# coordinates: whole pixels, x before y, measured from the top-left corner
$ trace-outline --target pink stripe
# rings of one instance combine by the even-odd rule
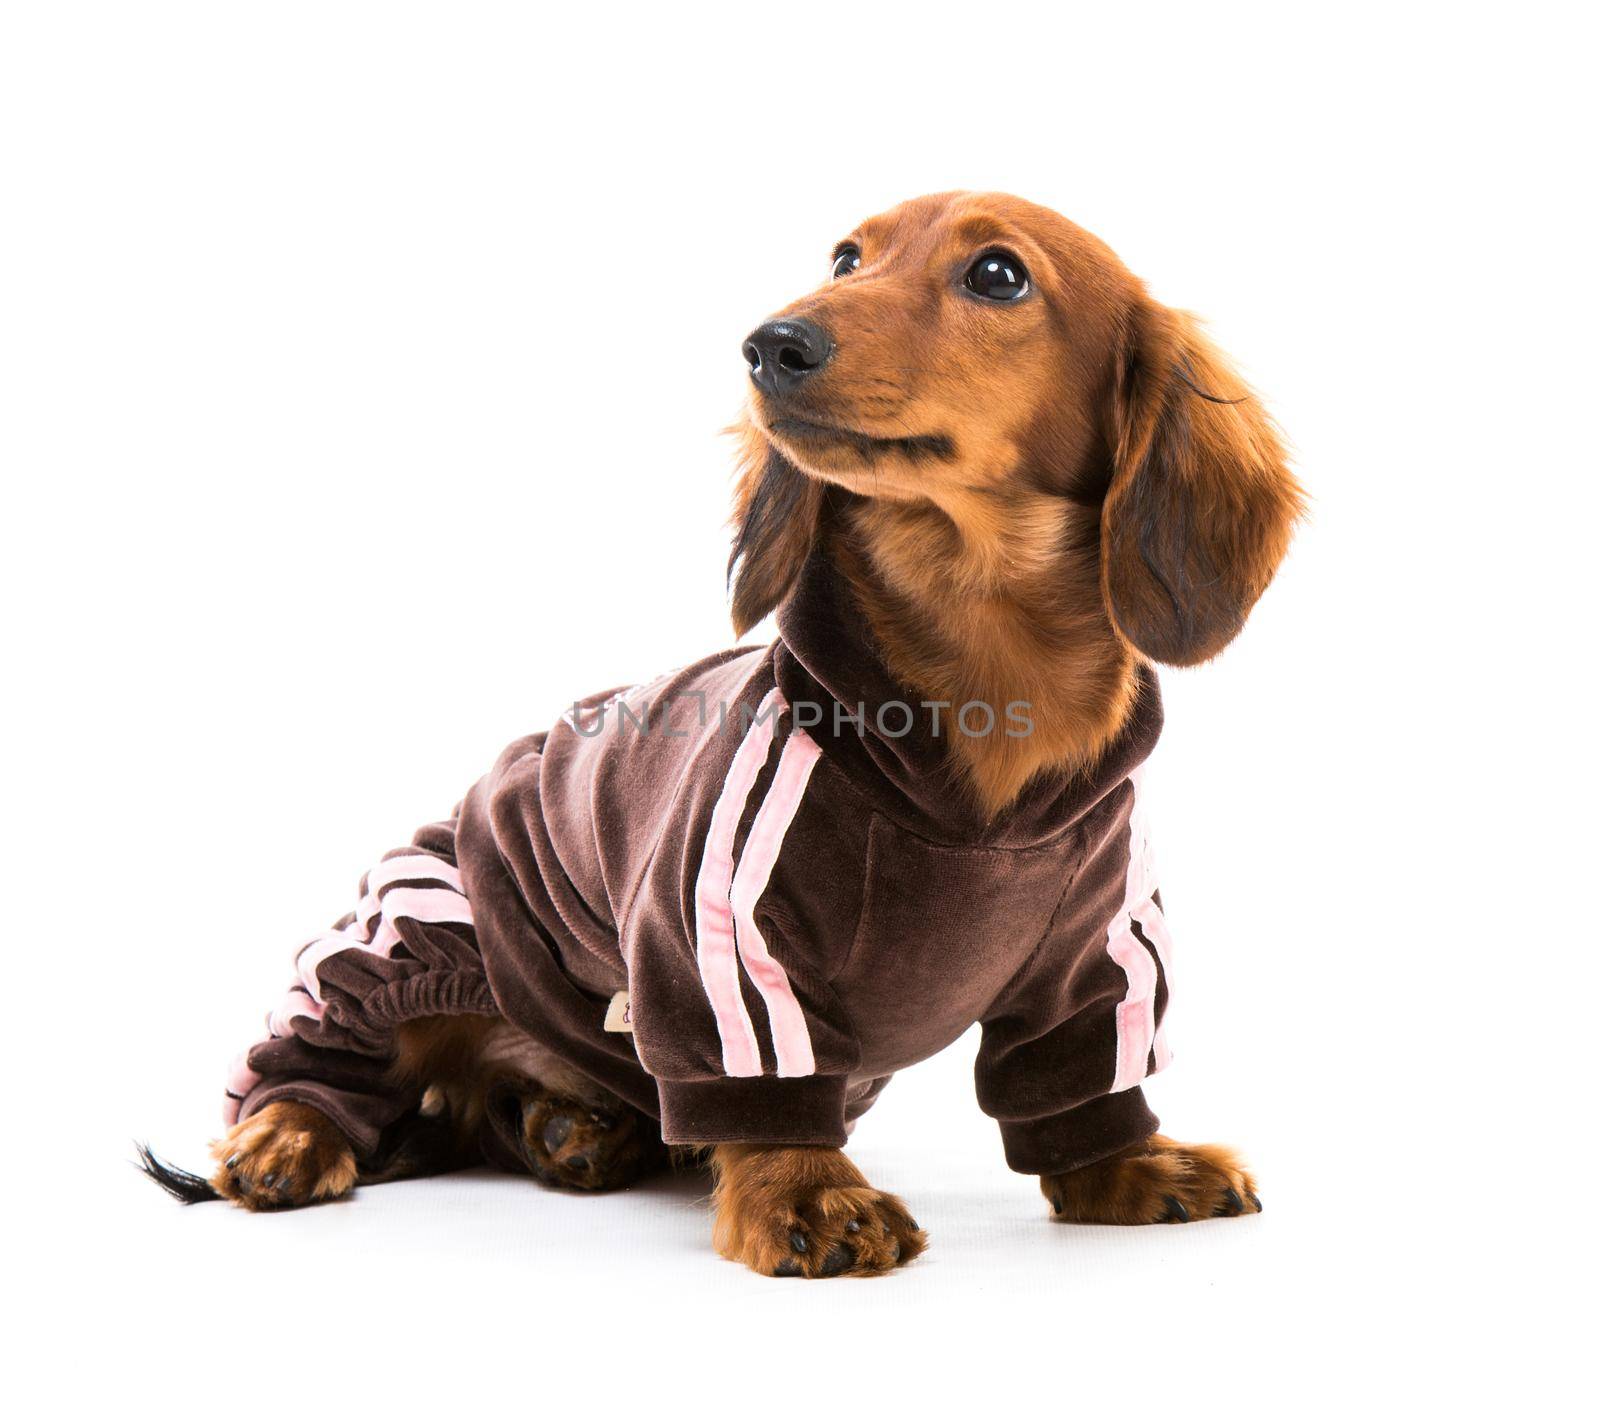
[[[1154,899],[1157,883],[1146,814],[1141,800],[1142,768],[1133,772],[1134,801],[1129,816],[1129,859],[1123,903],[1107,930],[1107,953],[1127,977],[1127,991],[1115,1014],[1117,1041],[1113,1093],[1126,1090],[1144,1080],[1154,1049],[1158,1071],[1170,1061],[1171,1052],[1156,1023],[1157,961],[1131,927],[1136,920],[1165,965],[1169,959],[1171,940],[1164,917]]]
[[[1119,914],[1120,928],[1115,924],[1108,940],[1108,953],[1127,976],[1128,992],[1116,1011],[1117,1048],[1115,1077],[1112,1092],[1125,1090],[1143,1080],[1146,1074],[1149,1054],[1155,1032],[1154,1017],[1155,965],[1147,950],[1129,926],[1124,912]]]
[[[365,881],[366,890],[355,909],[353,925],[369,932],[372,919],[380,912],[380,897],[384,890],[400,882],[429,880],[443,882],[459,893],[465,892],[459,871],[447,862],[432,855],[419,854],[401,856],[383,861],[368,872]]]
[[[230,1127],[237,1123],[242,1100],[262,1079],[261,1074],[248,1065],[248,1053],[240,1053],[230,1065],[225,1083],[228,1094],[224,1099],[224,1123]]]
[[[321,1021],[324,1004],[318,970],[327,958],[343,951],[361,951],[386,958],[401,939],[396,920],[402,918],[424,923],[474,925],[471,907],[464,895],[460,872],[445,860],[429,854],[407,854],[382,861],[366,874],[364,891],[352,921],[308,943],[295,954],[296,971],[304,989],[294,988],[267,1017],[268,1032],[281,1038],[293,1034],[292,1021],[299,1016]],[[260,1080],[259,1074],[249,1071],[245,1055],[235,1060],[227,1089],[243,1094],[236,1082],[240,1076],[250,1077],[245,1092]],[[225,1100],[225,1121],[229,1126],[237,1122],[238,1103],[230,1097]],[[427,880],[448,885],[441,888],[402,887],[395,884]]]
[[[776,687],[760,702],[753,722],[735,755],[712,813],[695,889],[696,949],[700,977],[716,1021],[725,1073],[737,1077],[759,1076],[761,1072],[759,1046],[740,990],[730,891],[734,874],[732,852],[738,824],[755,782],[766,761],[776,731],[777,717],[787,705]]]
[[[1155,949],[1160,968],[1167,978],[1170,999],[1170,981],[1172,962],[1172,938],[1162,910],[1153,898],[1146,901],[1133,916]],[[1154,1072],[1164,1071],[1172,1058],[1164,1023],[1157,1025],[1153,1044]]]
[[[450,923],[472,926],[473,922],[470,904],[462,894],[451,889],[399,887],[391,889],[380,898],[382,917],[389,922],[401,916],[429,924]]]
[[[1165,1026],[1160,1024],[1157,1029],[1153,1047],[1154,1063],[1154,1072],[1164,1071],[1171,1062],[1171,1052],[1167,1042]]]
[[[311,942],[298,953],[295,960],[296,973],[313,998],[320,1002],[324,999],[316,971],[324,960],[341,951],[352,950],[373,951],[373,946],[364,937],[345,933],[333,933]]]
[[[397,882],[430,880],[443,882],[459,893],[465,891],[459,870],[444,860],[431,854],[405,855],[380,862],[368,875],[368,893],[378,893]]]
[[[1131,912],[1132,919],[1138,922],[1147,939],[1154,946],[1163,971],[1170,971],[1172,940],[1162,909],[1152,896]]]
[[[296,967],[303,983],[317,1001],[323,1000],[316,970],[326,958],[343,951],[359,950],[386,957],[401,938],[394,919],[402,917],[425,923],[453,923],[471,926],[473,919],[470,905],[465,897],[451,889],[398,887],[389,889],[378,901],[379,923],[371,938],[363,924],[354,924],[341,931],[329,934],[310,943],[296,956]]]
[[[752,826],[733,881],[731,901],[737,932],[737,948],[749,975],[766,1003],[780,1077],[814,1075],[815,1060],[806,1020],[782,966],[772,957],[754,918],[755,907],[768,884],[786,834],[797,811],[821,750],[805,730],[795,729],[785,745],[774,780]]]
[[[226,1089],[236,1095],[246,1095],[261,1079],[261,1074],[249,1066],[247,1052],[235,1057],[229,1068],[226,1083]]]
[[[323,1010],[322,1005],[316,1001],[304,989],[296,988],[288,993],[282,1003],[270,1013],[267,1022],[269,1032],[274,1036],[285,1037],[292,1034],[292,1020],[298,1017],[320,1022]]]

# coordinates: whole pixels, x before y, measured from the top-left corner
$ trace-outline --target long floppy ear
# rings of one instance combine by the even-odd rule
[[[733,520],[735,535],[727,572],[733,588],[732,613],[736,635],[741,636],[779,605],[793,585],[816,540],[823,497],[821,484],[805,476],[772,447],[745,416],[730,430],[740,440]]]
[[[1102,586],[1114,623],[1129,643],[1150,660],[1181,667],[1216,656],[1237,634],[1282,560],[1305,497],[1289,472],[1278,431],[1258,402],[1189,316],[1145,302],[1126,350],[1112,414],[1113,474],[1102,512]]]

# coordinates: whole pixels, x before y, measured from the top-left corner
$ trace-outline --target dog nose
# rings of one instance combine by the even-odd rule
[[[760,389],[774,396],[785,395],[824,365],[832,354],[833,344],[827,332],[815,324],[799,319],[784,319],[763,324],[748,336],[741,348],[751,370],[751,378]]]

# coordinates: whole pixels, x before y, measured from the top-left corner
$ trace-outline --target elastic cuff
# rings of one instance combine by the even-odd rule
[[[1156,1131],[1160,1123],[1148,1107],[1141,1088],[1137,1087],[1109,1095],[1055,1115],[1033,1120],[1000,1120],[1000,1128],[1008,1164],[1013,1170],[1027,1174],[1065,1174],[1141,1143]]]
[[[247,1094],[240,1108],[239,1118],[241,1122],[266,1106],[280,1101],[291,1101],[309,1106],[325,1115],[349,1141],[358,1158],[370,1157],[377,1150],[379,1135],[374,1125],[350,1102],[363,1100],[313,1081],[297,1080],[276,1080],[269,1078],[260,1083]]]
[[[843,1147],[846,1140],[844,1108],[847,1084],[846,1077],[776,1078],[754,1077],[691,1082],[659,1081],[662,1139],[669,1144],[755,1143]]]

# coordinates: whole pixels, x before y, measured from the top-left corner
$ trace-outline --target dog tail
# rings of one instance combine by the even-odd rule
[[[193,1205],[224,1198],[204,1178],[164,1162],[152,1152],[147,1143],[135,1142],[135,1148],[139,1158],[139,1168],[143,1174],[176,1200],[185,1205]]]

